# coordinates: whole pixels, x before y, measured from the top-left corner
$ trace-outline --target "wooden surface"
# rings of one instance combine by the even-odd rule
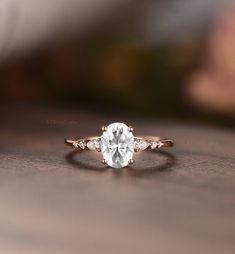
[[[2,107],[0,111],[1,115],[0,136],[0,253],[8,254],[74,254],[106,254],[133,253],[137,254],[168,253],[192,254],[196,253],[235,254],[235,131],[205,126],[187,125],[182,123],[145,120],[116,116],[100,115],[55,109],[38,108]],[[176,138],[176,147],[160,153],[144,152],[135,158],[135,166],[121,170],[106,169],[100,162],[100,154],[86,152],[78,154],[67,154],[72,150],[63,144],[64,137],[82,135],[95,135],[100,133],[100,127],[113,121],[122,121],[135,127],[135,135],[150,134]]]

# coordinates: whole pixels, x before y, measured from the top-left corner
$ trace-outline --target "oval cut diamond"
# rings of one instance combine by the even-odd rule
[[[122,123],[113,123],[106,127],[106,131],[104,131],[101,137],[101,151],[103,155],[103,157],[109,166],[116,168],[121,168],[127,166],[130,160],[132,160],[134,151],[134,137],[131,131],[130,132],[128,126]]]

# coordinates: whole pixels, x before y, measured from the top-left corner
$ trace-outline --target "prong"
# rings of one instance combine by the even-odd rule
[[[102,132],[107,131],[107,127],[106,126],[102,126],[102,131],[104,131]]]
[[[103,159],[102,158],[102,163],[105,164],[107,164],[107,160]]]
[[[132,160],[131,158],[128,162],[128,164],[132,165],[134,162],[133,158]]]
[[[134,132],[132,131],[134,130],[132,126],[129,126],[128,129],[130,132]]]

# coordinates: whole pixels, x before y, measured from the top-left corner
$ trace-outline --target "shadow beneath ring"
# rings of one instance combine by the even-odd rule
[[[128,175],[135,176],[139,176],[146,175],[158,172],[164,172],[172,170],[173,167],[176,163],[176,159],[174,155],[168,152],[161,150],[153,151],[149,150],[151,151],[146,151],[144,152],[155,153],[163,157],[164,157],[164,159],[160,164],[151,166],[146,165],[143,167],[138,167],[138,165],[132,165],[132,167],[126,167]]]
[[[81,153],[89,152],[90,151],[78,150],[74,150],[66,154],[65,158],[69,164],[73,165],[74,166],[78,169],[85,170],[91,170],[95,171],[100,172],[104,171],[108,169],[107,165],[103,165],[101,162],[98,164],[93,166],[91,163],[87,163],[86,161],[82,161],[77,159],[75,159],[75,156]]]
[[[121,170],[117,169],[113,169],[113,172],[118,175],[123,173],[125,172],[129,175],[134,176],[138,176],[145,175],[157,172],[161,172],[171,170],[174,165],[176,164],[176,160],[174,155],[165,151],[160,150],[156,151],[147,151],[151,153],[156,153],[159,155],[164,157],[164,161],[160,164],[155,166],[149,166],[144,163],[146,165],[142,167],[138,167],[137,165],[132,165],[122,169]],[[99,165],[91,165],[91,163],[89,163],[76,159],[75,160],[76,155],[86,152],[87,151],[81,150],[74,150],[70,152],[65,156],[65,157],[68,163],[74,166],[79,169],[84,170],[91,170],[99,172],[102,172],[107,170],[110,169],[107,165],[104,165],[100,163]]]

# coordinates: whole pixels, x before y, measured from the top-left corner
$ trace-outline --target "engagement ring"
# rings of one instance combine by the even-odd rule
[[[114,168],[122,168],[134,163],[133,156],[134,152],[138,152],[146,150],[154,150],[163,147],[172,147],[175,143],[169,139],[152,136],[143,136],[137,137],[133,135],[133,128],[123,123],[113,123],[109,125],[102,127],[102,135],[97,137],[83,137],[71,139],[66,139],[65,143],[78,149],[84,150],[87,149],[93,151],[97,151],[102,153],[103,158],[102,163],[106,164]]]

